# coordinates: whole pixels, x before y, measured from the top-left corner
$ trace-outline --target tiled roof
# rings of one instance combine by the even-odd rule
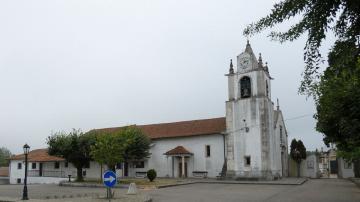
[[[60,157],[54,156],[49,155],[47,149],[37,149],[29,152],[28,157],[28,161],[33,162],[46,162],[61,161],[65,161],[65,159]],[[10,160],[23,160],[25,159],[25,155],[23,154],[18,154],[20,155],[16,155],[10,158]]]
[[[0,177],[8,177],[9,175],[9,167],[0,167]]]
[[[218,134],[226,131],[226,120],[224,116],[220,118],[205,119],[199,120],[183,121],[179,122],[165,123],[145,125],[137,125],[144,133],[152,139],[166,138],[179,137],[183,137],[201,135]],[[114,132],[123,129],[123,127],[117,127],[113,128],[110,128],[96,129],[100,131]]]
[[[192,153],[190,152],[182,146],[177,146],[177,147],[166,152],[165,155],[185,155],[183,154],[188,155],[192,155]]]

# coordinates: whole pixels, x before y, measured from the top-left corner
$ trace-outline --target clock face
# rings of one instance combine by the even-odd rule
[[[246,57],[243,58],[242,57],[239,63],[240,67],[243,69],[245,69],[249,66],[250,62],[250,58]]]

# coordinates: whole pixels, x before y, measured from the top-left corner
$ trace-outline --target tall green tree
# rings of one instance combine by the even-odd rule
[[[92,133],[96,133],[96,142],[95,144],[91,146],[91,154],[94,160],[101,164],[105,164],[110,169],[114,171],[115,171],[115,168],[116,164],[124,161],[125,138],[121,133],[99,132],[95,130],[94,130],[90,132]]]
[[[316,101],[317,113],[315,117],[317,121],[316,129],[320,132],[325,134],[324,140],[325,144],[335,143],[338,150],[338,154],[346,159],[346,160],[351,161],[355,164],[354,171],[356,177],[360,177],[360,57],[357,56],[357,60],[353,60],[354,56],[351,54],[356,54],[356,46],[355,41],[350,42],[346,41],[337,43],[328,57],[329,59],[329,67],[326,69],[317,89],[317,97]]]
[[[285,32],[271,31],[269,35],[272,40],[276,40],[281,42],[297,40],[303,34],[307,34],[307,41],[304,50],[304,58],[306,65],[303,75],[303,79],[299,90],[303,93],[313,94],[316,87],[316,82],[319,78],[319,67],[323,60],[320,53],[319,48],[326,38],[328,30],[333,32],[336,38],[336,42],[356,40],[359,43],[360,23],[360,4],[358,0],[285,0],[275,4],[269,15],[260,19],[256,22],[248,25],[244,31],[244,34],[249,36],[263,31],[268,28],[273,28],[277,25],[285,22],[292,18],[299,19],[297,23],[293,25]]]
[[[149,157],[150,155],[149,151],[150,147],[150,140],[142,131],[142,130],[135,126],[128,126],[124,127],[117,131],[111,132],[104,130],[94,130],[87,132],[96,136],[96,142],[91,148],[91,154],[94,160],[101,164],[106,164],[110,170],[114,170],[117,163],[133,161],[139,161]]]
[[[131,161],[136,161],[141,160],[150,156],[149,150],[150,148],[150,141],[149,137],[145,135],[141,129],[135,126],[129,126],[124,128],[125,129],[120,132],[125,136],[126,143],[125,144],[124,155],[124,159],[126,162]]]
[[[301,161],[304,159],[306,159],[306,149],[302,141],[300,140],[293,139],[291,142],[290,149],[290,156],[297,164],[297,176],[300,177],[300,169]]]
[[[7,166],[8,166],[9,162],[9,160],[8,160],[11,156],[12,155],[9,149],[5,148],[6,147],[1,147],[0,150],[0,167]]]
[[[83,181],[82,167],[83,168],[90,162],[91,158],[90,153],[90,149],[91,145],[95,144],[95,137],[90,135],[85,135],[81,130],[77,130],[73,129],[74,130],[67,134],[64,132],[58,132],[52,135],[47,138],[48,150],[48,154],[59,156],[64,158],[75,166],[77,170],[77,181]]]

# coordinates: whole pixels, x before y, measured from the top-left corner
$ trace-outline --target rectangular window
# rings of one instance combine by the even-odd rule
[[[18,169],[22,169],[22,163],[18,163],[17,166]]]
[[[83,170],[82,172],[83,176],[86,176],[86,170]]]
[[[32,163],[32,165],[31,163],[32,167],[31,165],[32,169],[36,169],[36,163]]]
[[[211,152],[210,145],[206,145],[205,149],[206,155],[204,156],[209,157],[211,156]]]
[[[17,178],[17,183],[20,184],[21,184],[21,178]]]
[[[54,168],[57,169],[59,169],[60,165],[60,163],[59,162],[55,162],[54,164]]]
[[[144,168],[145,166],[144,165],[144,161],[139,161],[141,162],[134,162],[135,166],[135,168]]]
[[[251,157],[249,156],[245,156],[245,166],[250,166],[251,164]]]
[[[122,169],[122,163],[117,163],[116,165],[116,169]]]
[[[345,160],[344,164],[344,168],[347,169],[352,169],[352,163],[350,162],[346,162]]]
[[[68,162],[66,160],[65,164],[65,168],[68,168]]]

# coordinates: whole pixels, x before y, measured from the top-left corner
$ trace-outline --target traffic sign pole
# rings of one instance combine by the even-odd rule
[[[103,182],[104,184],[107,188],[107,198],[108,198],[110,202],[112,197],[111,188],[115,186],[117,182],[116,174],[113,171],[109,170],[107,171],[105,171],[103,175]]]

